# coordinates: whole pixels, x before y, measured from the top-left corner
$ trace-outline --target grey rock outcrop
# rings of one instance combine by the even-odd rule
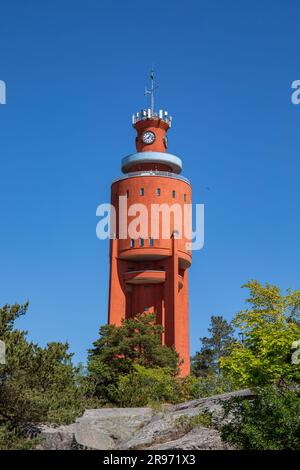
[[[249,399],[253,396],[249,390],[240,391],[194,400],[176,405],[164,405],[160,411],[155,411],[150,408],[108,408],[88,410],[71,425],[54,427],[50,426],[42,426],[40,430],[41,443],[37,448],[50,450],[55,449],[90,449],[105,450],[118,449],[122,450],[137,449],[154,449],[158,450],[171,449],[228,449],[227,445],[223,443],[218,431],[214,428],[223,420],[222,403],[235,395]],[[212,429],[199,426],[185,433],[177,427],[177,420],[182,417],[192,418],[204,412],[209,412],[212,417]]]
[[[44,425],[40,427],[40,433],[41,443],[37,447],[38,450],[67,450],[74,449],[78,448],[77,443],[75,439],[75,424],[56,427],[46,426]],[[32,436],[36,438],[36,435]]]
[[[146,449],[150,450],[207,450],[226,450],[230,449],[230,446],[223,442],[218,431],[200,426],[198,426],[181,437],[177,439],[165,442],[166,443],[152,445]]]
[[[152,408],[109,408],[105,409],[86,410],[82,417],[76,420],[74,433],[76,441],[83,446],[100,450],[108,450],[116,448],[120,442],[126,441],[142,427],[151,421],[153,414]]]

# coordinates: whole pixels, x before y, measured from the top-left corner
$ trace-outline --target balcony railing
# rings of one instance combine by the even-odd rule
[[[132,177],[149,176],[157,176],[171,178],[183,181],[190,185],[191,185],[190,181],[186,178],[180,175],[171,172],[163,171],[145,171],[140,170],[142,171],[130,172],[125,175],[113,180],[113,184],[114,183],[118,181],[127,179]]]

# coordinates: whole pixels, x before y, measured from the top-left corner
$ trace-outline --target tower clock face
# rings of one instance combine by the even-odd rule
[[[150,131],[147,131],[143,133],[142,139],[145,144],[152,144],[155,140],[156,138],[154,133]]]

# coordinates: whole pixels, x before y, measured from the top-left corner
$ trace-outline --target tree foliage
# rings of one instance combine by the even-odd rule
[[[166,402],[173,403],[179,402],[182,396],[180,384],[180,380],[176,379],[173,371],[168,368],[156,367],[158,368],[152,368],[146,367],[136,364],[133,369],[129,374],[120,376],[117,384],[114,401],[121,407],[158,406],[162,403]]]
[[[299,309],[300,305],[300,291],[289,290],[283,294],[277,286],[267,284],[263,287],[258,281],[250,281],[244,287],[249,289],[250,295],[247,301],[250,307],[239,312],[233,321],[234,325],[238,328],[243,336],[243,341],[234,341],[230,354],[220,359],[222,369],[228,378],[235,387],[256,386],[273,383],[281,379],[299,380],[300,376],[299,365],[292,364],[291,357],[292,342],[300,339]]]
[[[239,449],[256,450],[300,450],[300,392],[290,384],[285,384],[284,386],[278,387],[271,385],[265,387],[257,390],[257,394],[254,399],[250,401],[240,398],[234,398],[223,405],[225,409],[225,416],[231,415],[231,418],[227,424],[223,426],[221,430],[222,438]]]
[[[220,367],[219,362],[221,357],[225,357],[229,353],[233,340],[233,332],[234,330],[230,323],[225,320],[222,316],[211,316],[210,325],[208,329],[209,336],[200,338],[201,348],[191,360],[191,366],[193,374],[198,377],[205,377],[209,379],[215,379],[217,383],[220,379]]]
[[[70,422],[82,411],[84,399],[79,383],[80,379],[79,370],[72,365],[72,355],[68,351],[68,343],[50,343],[44,348],[27,340],[26,333],[15,328],[15,321],[27,312],[28,304],[20,305],[16,304],[11,306],[7,305],[0,309],[0,338],[6,345],[6,363],[0,366],[0,448],[7,448],[11,446],[15,448],[27,446],[29,442],[26,438],[26,428],[28,423],[51,422],[55,423]]]
[[[163,331],[162,326],[155,324],[155,314],[140,314],[133,318],[127,319],[123,321],[121,326],[109,325],[100,326],[99,339],[93,343],[94,348],[89,351],[88,366],[88,370],[90,386],[90,393],[107,401],[111,401],[116,402],[116,396],[118,396],[118,385],[120,377],[133,373],[135,365],[137,365],[147,368],[167,368],[174,376],[178,370],[179,364],[178,354],[173,349],[161,344],[161,335]]]

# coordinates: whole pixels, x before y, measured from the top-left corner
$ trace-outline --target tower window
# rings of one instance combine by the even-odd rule
[[[132,249],[135,245],[135,243],[134,239],[131,239],[130,245]]]
[[[172,192],[172,197],[175,198],[176,196],[176,192],[174,189]]]
[[[144,239],[141,238],[140,241],[140,246],[143,247],[144,245]]]
[[[161,195],[161,190],[162,189],[158,188],[156,190],[156,195],[159,196]]]
[[[184,202],[188,201],[187,200],[187,196],[188,195],[184,194]]]
[[[149,241],[149,245],[152,246],[154,245],[154,239],[150,237]]]
[[[126,196],[128,199],[129,195],[129,190],[126,190]]]
[[[140,196],[144,196],[144,188],[140,188]]]

